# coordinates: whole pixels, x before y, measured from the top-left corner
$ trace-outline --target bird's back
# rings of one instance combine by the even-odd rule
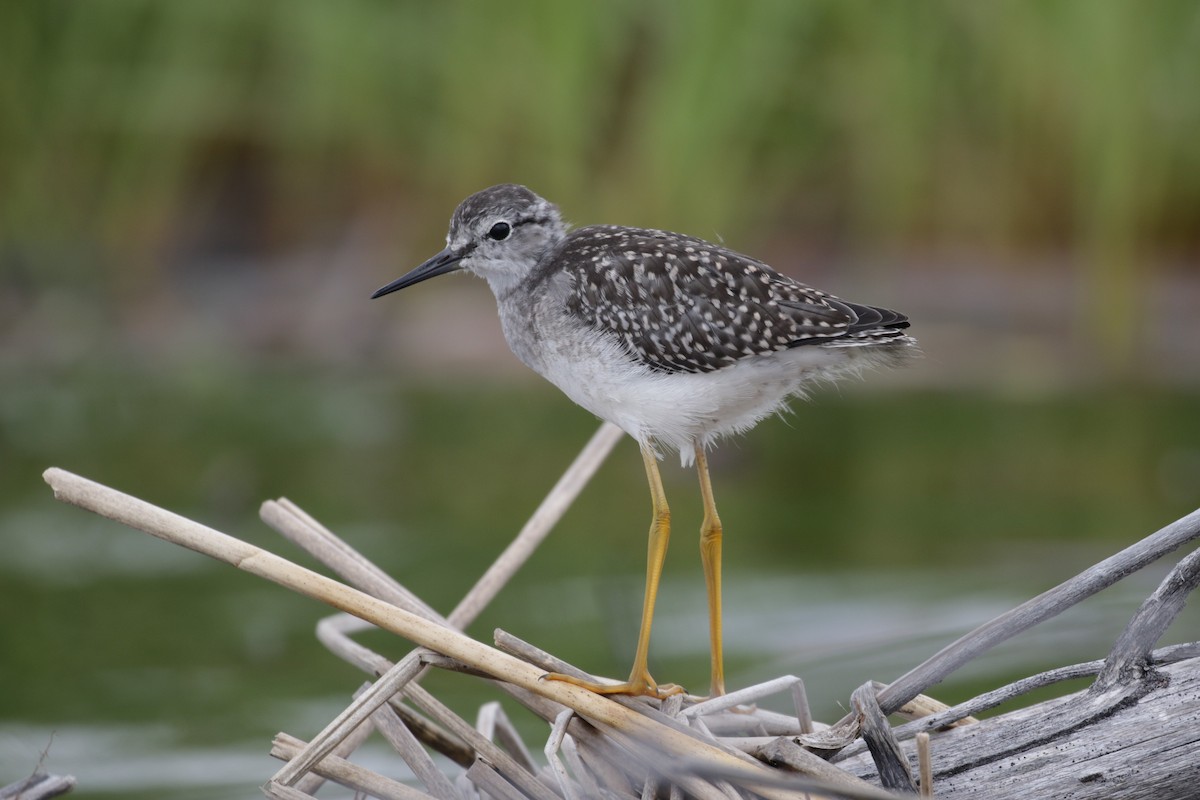
[[[758,260],[695,237],[658,230],[612,226],[592,226],[573,230],[545,260],[553,269],[565,272],[571,283],[566,302],[568,312],[598,331],[619,339],[632,358],[659,372],[713,373],[748,358],[808,345],[870,347],[906,346],[912,342],[903,332],[909,322],[903,314],[887,309],[847,302],[782,275]]]

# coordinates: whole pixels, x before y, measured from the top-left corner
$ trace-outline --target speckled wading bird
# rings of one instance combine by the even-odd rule
[[[698,238],[665,231],[610,225],[589,226],[569,231],[555,206],[523,186],[503,183],[465,198],[452,215],[445,250],[373,294],[375,298],[459,269],[484,277],[495,296],[506,341],[518,358],[596,416],[614,423],[638,441],[650,485],[653,512],[642,620],[633,667],[626,684],[599,684],[557,674],[547,675],[603,693],[664,696],[682,691],[677,685],[655,684],[647,664],[653,609],[669,536],[670,518],[657,464],[660,449],[678,450],[685,466],[696,461],[704,509],[700,548],[709,602],[713,695],[724,693],[721,623],[721,524],[714,504],[705,451],[720,436],[746,431],[814,382],[835,379],[871,366],[897,363],[917,351],[905,316],[895,311],[844,301],[780,274],[762,262]]]

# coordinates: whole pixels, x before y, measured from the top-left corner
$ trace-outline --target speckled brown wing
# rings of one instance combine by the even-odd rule
[[[830,343],[881,328],[896,336],[906,321],[898,313],[845,302],[779,274],[761,262],[697,238],[661,231],[613,226],[591,226],[571,233],[556,259],[574,281],[567,309],[589,324],[618,338],[634,358],[663,372],[711,372],[744,358],[808,344]]]

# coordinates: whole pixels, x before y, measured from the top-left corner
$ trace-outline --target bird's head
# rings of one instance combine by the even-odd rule
[[[488,281],[494,292],[499,293],[521,281],[536,265],[543,254],[564,238],[566,228],[555,206],[523,186],[512,184],[501,184],[481,191],[465,199],[454,212],[447,237],[447,248],[398,279],[377,290],[371,297],[376,298],[433,277],[461,269],[475,273]]]

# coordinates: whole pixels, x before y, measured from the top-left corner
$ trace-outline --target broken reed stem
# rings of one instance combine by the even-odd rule
[[[347,788],[384,800],[437,800],[427,794],[393,779],[382,776],[337,756],[329,755],[314,766],[314,772]],[[284,733],[276,735],[270,754],[274,757],[283,760],[290,760],[306,745],[303,741]]]
[[[553,487],[515,538],[486,571],[449,615],[449,620],[455,627],[465,628],[475,619],[539,546],[594,475],[618,441],[625,435],[621,429],[609,422],[604,422]]]
[[[1139,608],[1116,641],[1105,661],[1105,666],[1090,689],[1094,693],[1103,692],[1133,680],[1148,668],[1152,648],[1166,631],[1186,603],[1189,596],[1200,583],[1200,550],[1196,550],[1177,563],[1168,575]]]
[[[476,761],[483,759],[534,800],[557,800],[555,794],[538,780],[535,773],[525,768],[493,741],[486,738],[465,720],[455,713],[420,686],[415,684],[408,687],[409,700],[438,723],[473,749],[477,755]]]
[[[331,751],[330,755],[346,760],[370,735],[374,730],[374,723],[369,719],[353,730]],[[316,795],[327,778],[319,772],[314,771],[306,774],[294,784],[295,788],[310,795]]]
[[[536,550],[605,460],[624,432],[613,424],[605,422],[600,426],[512,541],[460,602],[448,617],[443,617],[301,508],[286,498],[263,502],[259,516],[270,526],[328,566],[352,584],[373,595],[426,617],[462,629],[470,624]]]
[[[293,503],[285,499],[265,502],[259,512],[263,520],[359,588],[370,594],[435,622],[460,630],[470,624],[495,595],[536,549],[579,494],[624,433],[611,423],[603,423],[551,490],[521,531],[446,619],[385,573],[359,552]],[[408,654],[395,665],[376,664],[375,673],[381,675],[375,688],[355,701],[313,739],[304,753],[284,766],[274,777],[279,782],[290,783],[331,750],[339,740],[409,681],[419,681],[424,669],[410,675],[409,668],[429,650],[419,649]],[[364,649],[354,651],[363,658],[375,656]],[[350,650],[351,645],[345,642],[342,651]]]
[[[58,468],[49,468],[43,475],[58,499],[219,560],[371,622],[381,628],[456,659],[490,675],[567,706],[604,729],[634,741],[647,754],[656,750],[669,759],[704,759],[718,766],[747,769],[745,762],[708,743],[654,721],[604,697],[562,681],[541,681],[543,671],[493,648],[298,565],[262,549],[118,491]],[[768,798],[790,798],[788,792],[765,788],[759,793]],[[755,767],[765,778],[771,774],[765,767]],[[867,785],[847,775],[846,783]]]
[[[930,748],[930,736],[928,732],[920,732],[916,737],[919,774],[919,796],[925,798],[933,798],[933,773]]]
[[[259,518],[287,539],[307,552],[349,583],[374,596],[430,619],[440,620],[444,619],[435,610],[308,514],[296,504],[285,498],[265,501],[260,508]]]
[[[386,703],[376,710],[371,718],[376,728],[401,757],[430,793],[440,800],[461,800],[448,777],[441,771],[416,736],[394,708]]]

